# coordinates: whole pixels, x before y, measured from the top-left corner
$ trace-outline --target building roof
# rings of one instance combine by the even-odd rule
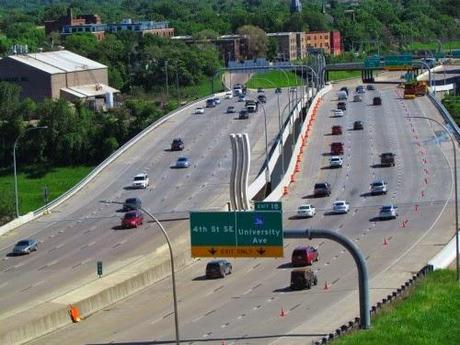
[[[80,98],[84,98],[91,97],[100,96],[104,95],[108,93],[119,93],[120,91],[107,85],[103,84],[89,84],[83,85],[61,88],[61,90]]]
[[[28,65],[32,67],[43,71],[50,74],[57,74],[87,70],[93,70],[107,68],[107,66],[66,50],[61,50],[59,51],[37,53],[33,53],[21,55],[11,55],[9,58]]]

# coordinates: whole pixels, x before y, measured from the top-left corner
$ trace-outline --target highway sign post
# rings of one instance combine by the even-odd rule
[[[278,211],[267,211],[237,212],[190,212],[191,251],[192,257],[283,257],[283,239],[282,212]]]

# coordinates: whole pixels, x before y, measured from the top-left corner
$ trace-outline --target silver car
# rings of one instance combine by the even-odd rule
[[[33,239],[25,239],[27,240],[22,240],[16,243],[16,244],[12,250],[13,254],[28,254],[38,249],[38,241]]]
[[[377,181],[372,182],[370,188],[370,192],[372,195],[377,194],[386,194],[387,192],[387,185],[385,181],[381,180],[377,180]]]
[[[190,162],[188,158],[186,157],[179,157],[176,162],[175,167],[178,168],[188,168],[190,166]]]
[[[385,205],[380,209],[379,216],[380,219],[395,219],[398,215],[397,211],[397,207],[392,204],[387,204],[389,205]]]

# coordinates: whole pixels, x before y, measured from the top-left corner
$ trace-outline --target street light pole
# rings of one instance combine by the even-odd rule
[[[168,101],[169,97],[169,86],[168,69],[168,60],[165,60],[165,76],[166,92],[166,98]]]
[[[430,120],[436,123],[444,129],[448,135],[452,143],[453,150],[454,156],[454,176],[455,198],[455,227],[456,249],[456,270],[457,282],[460,282],[460,272],[459,249],[459,229],[458,206],[458,198],[457,175],[457,163],[456,152],[455,141],[452,135],[446,126],[437,120],[428,117],[420,116],[410,116],[406,118],[410,118]]]
[[[266,177],[268,183],[272,182],[271,181],[271,178],[269,166],[268,151],[268,143],[267,124],[267,117],[265,108],[263,104],[264,103],[260,103],[262,107],[264,114],[264,118],[265,136],[265,153],[267,170]]]
[[[32,130],[41,129],[46,129],[49,127],[47,126],[41,126],[37,127],[34,127],[26,129],[22,134],[18,135],[18,136],[15,141],[13,147],[13,160],[14,180],[15,196],[15,200],[16,218],[19,218],[20,214],[19,213],[18,190],[17,176],[16,161],[16,150],[17,144],[19,139],[28,132]]]

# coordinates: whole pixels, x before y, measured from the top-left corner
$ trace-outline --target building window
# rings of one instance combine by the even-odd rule
[[[321,36],[320,34],[319,39],[322,39],[322,35]]]
[[[325,39],[329,39],[328,35],[325,35]]]
[[[320,43],[320,47],[322,48],[322,43]]]

